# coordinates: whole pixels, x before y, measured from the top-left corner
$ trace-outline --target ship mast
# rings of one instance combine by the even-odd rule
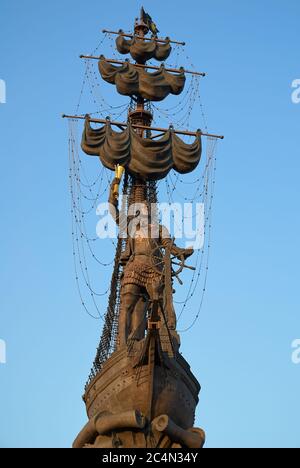
[[[133,125],[138,125],[150,127],[152,122],[153,116],[151,112],[145,109],[145,100],[141,97],[137,97],[135,105],[135,109],[131,110],[128,115],[128,121]],[[149,31],[149,27],[143,22],[142,15],[142,10],[140,18],[135,20],[134,30],[134,34],[137,41],[143,41],[145,37]],[[139,128],[135,131],[143,138],[145,131]],[[143,65],[145,64],[138,61],[135,63]]]

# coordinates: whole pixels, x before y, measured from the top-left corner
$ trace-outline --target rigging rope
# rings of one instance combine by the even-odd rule
[[[86,253],[86,245],[93,260],[104,267],[111,265],[113,261],[105,263],[101,261],[95,254],[90,244],[91,241],[95,241],[97,238],[91,238],[87,233],[87,228],[85,218],[88,213],[90,213],[92,208],[84,209],[83,204],[84,196],[81,183],[82,174],[77,141],[77,122],[73,121],[69,121],[69,177],[71,200],[72,232],[73,257],[76,282],[78,291],[82,305],[87,313],[92,317],[98,319],[103,317],[96,301],[96,297],[106,296],[108,292],[109,288],[102,292],[96,291],[91,282]],[[86,181],[84,184],[93,195],[93,202],[92,207],[95,207],[100,195],[107,191],[108,183],[105,189],[101,191],[101,186],[104,179],[104,172],[102,168],[101,173],[99,187],[96,194],[92,193],[95,188],[98,177],[90,184],[85,173],[84,176]],[[97,316],[90,312],[85,300],[82,287],[81,280],[83,281],[83,286],[87,288],[93,305],[97,312]]]
[[[117,243],[110,239],[115,248],[115,256],[110,263],[103,262],[97,257],[91,245],[99,238],[88,235],[86,218],[95,208],[98,201],[105,196],[106,201],[111,181],[107,170],[103,168],[91,182],[88,177],[78,151],[76,121],[69,120],[69,174],[71,201],[73,258],[76,282],[80,300],[87,314],[95,319],[102,319],[104,323],[99,345],[87,384],[87,386],[100,370],[107,359],[116,349],[118,330],[118,320],[120,305],[120,283],[122,271],[120,256],[126,245],[126,240],[118,238]],[[179,174],[171,173],[165,180],[166,191],[170,204],[174,202],[174,193],[187,202],[201,201],[207,208],[205,215],[204,237],[205,241],[203,247],[196,252],[196,267],[184,301],[173,301],[182,308],[177,315],[177,323],[182,319],[187,305],[199,290],[200,284],[200,300],[199,307],[191,323],[180,332],[186,332],[194,326],[201,312],[206,289],[211,241],[211,226],[213,194],[215,181],[216,161],[215,153],[217,140],[208,138],[206,149],[206,162],[202,174],[193,181],[185,181]],[[190,128],[194,110],[199,110],[205,130],[209,131],[200,94],[200,76],[192,76],[179,102],[164,109],[150,101],[145,102],[146,109],[158,112],[154,121],[167,120],[168,124]],[[132,99],[129,103],[113,106],[106,101],[101,92],[101,83],[96,63],[85,59],[85,69],[75,115],[85,115],[85,113],[79,114],[84,93],[87,87],[89,95],[97,110],[88,114],[117,119],[125,114],[125,121],[131,106],[135,107]],[[110,285],[101,293],[92,288],[86,253],[91,256],[92,260],[104,267],[114,264]],[[147,182],[147,197],[150,203],[157,203],[157,189],[162,186],[162,182]],[[118,58],[115,51],[114,42],[110,34],[106,33],[91,55],[94,55],[107,38],[113,57]],[[164,65],[177,68],[184,47],[177,44],[173,49],[175,61]],[[96,298],[109,295],[108,305],[104,317],[100,312]],[[126,175],[123,185],[123,194],[128,196],[132,193],[133,181]],[[83,287],[87,289],[96,312],[96,316],[90,311],[84,298]],[[187,186],[196,188],[191,197],[187,196]],[[185,56],[190,68],[196,70],[188,56]],[[196,215],[188,216],[184,214],[183,219],[193,219]],[[121,209],[127,211],[129,206],[123,205]],[[178,190],[178,185],[184,186],[182,191]],[[176,224],[174,212],[173,218]]]

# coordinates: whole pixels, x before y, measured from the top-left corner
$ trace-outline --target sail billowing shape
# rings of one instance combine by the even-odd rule
[[[109,122],[100,128],[96,129],[92,128],[88,119],[86,119],[81,145],[84,152],[90,155],[99,156],[102,163],[105,167],[114,171],[117,164],[125,166],[127,171],[132,175],[138,176],[146,180],[158,180],[166,177],[171,169],[183,174],[193,171],[197,166],[201,158],[202,147],[201,142],[201,134],[197,135],[193,143],[187,144],[176,135],[171,129],[165,133],[163,137],[156,140],[139,136],[130,125],[124,131],[120,132],[113,131]]]
[[[144,64],[147,60],[155,59],[159,61],[163,61],[167,59],[170,54],[172,49],[170,43],[170,39],[166,38],[166,43],[160,44],[154,39],[147,41],[142,40],[135,37],[129,40],[126,40],[123,35],[119,35],[116,40],[116,46],[119,53],[124,54],[130,54],[131,56],[136,62]]]
[[[160,101],[166,98],[169,94],[178,95],[183,91],[185,83],[185,74],[182,68],[182,72],[175,75],[166,71],[162,64],[158,71],[150,73],[143,68],[138,67],[131,63],[127,62],[120,66],[113,65],[106,61],[102,55],[98,63],[100,73],[103,79],[109,83],[115,84],[118,92],[123,95],[140,97],[147,100],[156,101]]]

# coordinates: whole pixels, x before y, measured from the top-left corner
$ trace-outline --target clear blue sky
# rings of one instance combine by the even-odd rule
[[[300,367],[291,362],[291,342],[300,337],[299,296],[299,192],[300,156],[299,128],[300,106],[291,102],[291,82],[300,77],[299,56],[299,28],[300,6],[298,0],[254,0],[250,1],[222,0],[180,2],[144,0],[144,7],[155,19],[163,34],[186,40],[189,53],[197,69],[206,71],[208,75],[202,83],[201,90],[210,129],[224,133],[227,137],[219,146],[212,249],[208,287],[200,319],[192,330],[182,336],[182,350],[203,386],[196,423],[207,431],[207,447],[253,447],[300,446]],[[81,395],[93,358],[102,324],[89,318],[81,308],[73,273],[68,181],[67,122],[60,119],[60,113],[74,111],[82,81],[83,65],[77,55],[92,50],[100,40],[102,28],[129,29],[141,5],[140,1],[131,0],[115,2],[67,0],[50,2],[2,0],[0,24],[0,77],[7,83],[7,104],[0,104],[1,194],[1,294],[0,337],[7,342],[7,365],[0,364],[0,447],[68,447],[86,420]],[[109,273],[99,278],[99,288],[109,280]],[[89,166],[99,170],[96,160],[88,161]]]

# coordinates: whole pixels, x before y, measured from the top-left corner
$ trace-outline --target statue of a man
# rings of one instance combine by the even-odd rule
[[[124,346],[129,339],[140,340],[144,338],[147,326],[146,321],[146,314],[149,302],[162,301],[165,282],[163,249],[169,249],[171,254],[181,258],[186,258],[193,254],[193,248],[184,249],[177,247],[174,243],[165,227],[161,225],[155,226],[151,221],[151,211],[146,200],[137,204],[136,220],[128,231],[128,236],[125,250],[122,254],[120,260],[123,267],[123,274],[121,282],[121,298],[119,320],[118,347]],[[111,214],[119,225],[118,197],[114,188],[120,183],[119,179],[115,178],[111,185],[109,201],[111,208]]]

